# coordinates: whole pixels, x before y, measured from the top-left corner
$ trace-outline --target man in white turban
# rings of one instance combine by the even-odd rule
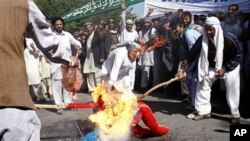
[[[239,72],[240,68],[240,61],[242,57],[242,50],[240,45],[237,39],[233,34],[229,33],[223,32],[221,27],[220,22],[217,17],[208,17],[203,28],[203,35],[197,40],[192,49],[190,55],[188,59],[189,64],[193,63],[197,65],[192,65],[192,68],[188,68],[188,71],[198,69],[198,76],[197,91],[195,99],[195,108],[198,114],[192,120],[200,120],[212,117],[211,116],[211,105],[210,101],[211,93],[211,87],[214,82],[219,78],[224,79],[227,90],[226,98],[231,112],[232,119],[229,121],[233,124],[240,124],[240,115],[238,107],[239,107],[240,87],[240,82],[239,78],[240,74]]]

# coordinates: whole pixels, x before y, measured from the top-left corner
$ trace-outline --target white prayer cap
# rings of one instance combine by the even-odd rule
[[[111,46],[110,50],[113,50],[117,48],[123,47],[127,47],[129,44],[131,48],[140,48],[140,45],[133,41],[132,42],[126,41],[127,42],[119,43],[115,44]]]
[[[126,19],[126,24],[134,24],[133,20],[129,19],[127,21]]]
[[[134,42],[129,42],[129,44],[131,47],[132,48],[140,48],[141,46],[137,43],[133,41]]]
[[[207,17],[205,23],[205,25],[213,26],[214,25],[220,25],[220,21],[219,20],[217,17]]]

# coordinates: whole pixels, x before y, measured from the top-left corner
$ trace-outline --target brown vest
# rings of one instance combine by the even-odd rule
[[[34,105],[30,96],[28,87],[28,83],[25,65],[24,58],[24,34],[26,30],[28,23],[28,15],[29,9],[27,0],[1,0],[0,3],[0,109],[6,106],[10,107],[29,108],[34,108]]]

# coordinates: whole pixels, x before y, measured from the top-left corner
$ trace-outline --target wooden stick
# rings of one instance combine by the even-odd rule
[[[88,103],[77,103],[63,104],[59,105],[43,104],[34,104],[36,108],[40,108],[53,109],[57,109],[74,108],[94,108],[99,106],[98,104],[90,102],[86,102]],[[178,80],[181,78],[177,77],[175,77],[171,79],[170,80],[159,84],[150,89],[144,94],[143,95],[138,97],[137,99],[140,100],[147,96],[148,95],[155,90],[163,86],[167,86],[173,82]]]
[[[147,96],[148,95],[155,90],[163,86],[167,86],[173,82],[179,80],[179,78],[177,77],[175,77],[171,79],[170,80],[159,84],[155,86],[150,89],[144,94],[143,95],[138,97],[137,99],[140,100]]]
[[[64,109],[68,106],[65,104],[58,105],[44,104],[34,104],[36,108],[37,108],[41,109],[39,108],[44,109],[42,108],[49,109]]]
[[[54,109],[66,109],[64,108],[76,109],[91,108],[95,108],[99,107],[99,103],[89,102],[77,102],[79,103],[74,103],[62,104],[58,105],[44,104],[35,104],[35,107],[38,108]]]

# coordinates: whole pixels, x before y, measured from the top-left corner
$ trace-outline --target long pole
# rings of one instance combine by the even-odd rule
[[[171,79],[170,80],[159,84],[155,86],[150,89],[145,93],[141,96],[140,96],[136,99],[140,100],[147,96],[148,95],[155,90],[163,86],[167,86],[173,82],[179,80],[179,78],[177,77],[175,77]]]

